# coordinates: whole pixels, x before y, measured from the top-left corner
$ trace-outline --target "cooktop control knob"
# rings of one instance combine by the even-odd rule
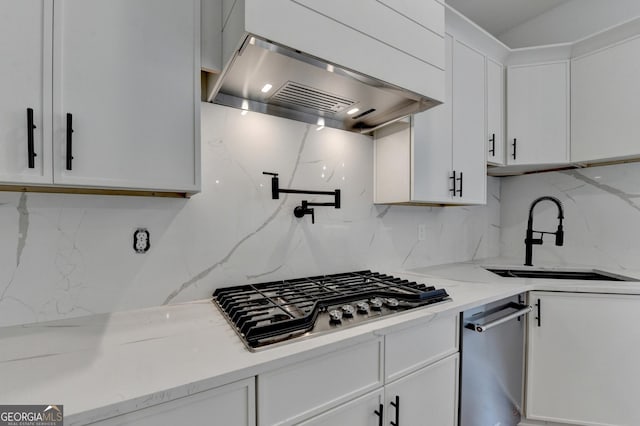
[[[399,306],[399,302],[397,299],[393,298],[389,298],[385,300],[388,307],[393,309],[398,307]]]
[[[358,313],[361,314],[366,314],[368,313],[369,305],[367,302],[363,301],[356,303],[356,308]]]
[[[341,323],[342,315],[343,315],[341,311],[336,309],[337,310],[333,310],[329,311],[330,321],[330,323],[335,323],[333,324]]]
[[[381,310],[383,303],[382,299],[378,297],[374,298],[372,298],[369,302],[370,305],[372,310],[379,311]]]
[[[354,307],[351,305],[344,305],[341,307],[343,314],[343,316],[347,317],[351,317],[354,315],[355,311]]]

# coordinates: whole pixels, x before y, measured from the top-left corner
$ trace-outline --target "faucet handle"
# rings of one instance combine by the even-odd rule
[[[314,208],[309,208],[308,206],[308,202],[305,200],[303,200],[301,205],[294,208],[294,216],[298,218],[301,218],[308,214],[310,214],[312,218],[312,224],[315,224],[315,219]]]
[[[559,225],[555,234],[555,245],[558,246],[563,246],[564,239],[564,235],[563,226],[561,225]]]

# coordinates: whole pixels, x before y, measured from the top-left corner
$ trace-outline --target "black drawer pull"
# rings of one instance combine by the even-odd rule
[[[459,188],[457,191],[459,196],[462,197],[463,195],[463,172],[460,172],[459,177],[457,179],[459,183]]]
[[[453,194],[452,195],[454,198],[456,195],[456,182],[457,180],[456,175],[456,171],[453,171],[451,176],[449,178],[452,182],[452,188],[449,189],[449,192]]]
[[[517,157],[517,139],[515,138],[514,137],[512,145],[513,147],[513,154],[512,154],[514,161]]]
[[[33,114],[34,112],[32,108],[27,108],[27,119],[28,153],[28,167],[32,169],[35,168],[35,158],[37,155],[34,150],[34,129],[37,127],[34,125],[34,121]]]
[[[493,133],[491,139],[488,141],[492,143],[492,147],[489,151],[489,153],[493,156],[491,157],[495,157],[495,133]]]
[[[379,419],[378,420],[378,426],[383,426],[383,414],[384,406],[383,404],[379,404],[379,409],[374,411],[375,415],[377,415]]]
[[[66,170],[72,170],[72,161],[74,158],[72,154],[72,135],[74,131],[73,128],[73,119],[72,114],[68,113],[66,115]]]
[[[400,404],[399,405],[400,400],[399,396],[396,395],[395,400],[395,402],[390,402],[391,406],[395,407],[395,422],[393,421],[390,422],[391,426],[400,426],[399,420]]]

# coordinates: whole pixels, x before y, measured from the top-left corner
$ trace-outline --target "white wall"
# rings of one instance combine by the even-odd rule
[[[640,15],[640,1],[636,0],[572,0],[548,11],[524,23],[502,33],[497,38],[512,48],[517,48],[568,42],[572,42],[615,25],[622,23]]]
[[[565,217],[564,225],[565,235],[564,246],[556,247],[552,236],[546,236],[543,246],[534,246],[533,263],[548,262],[563,264],[594,265],[627,269],[640,269],[640,162],[620,165],[598,167],[567,171],[535,174],[516,177],[503,178],[502,185],[501,219],[502,229],[500,255],[524,261],[524,242],[529,206],[535,198],[545,195],[555,196],[563,202]],[[555,231],[557,222],[555,205],[549,202],[542,202],[535,208],[534,229]]]
[[[254,113],[241,116],[238,110],[202,103],[202,139],[203,191],[189,200],[83,195],[0,193],[0,326],[165,304],[210,297],[215,287],[369,268],[383,272],[498,255],[500,216],[500,182],[495,178],[489,179],[488,207],[446,207],[376,206],[372,204],[373,146],[369,137],[326,128],[318,133],[314,126]],[[280,172],[281,186],[301,189],[342,190],[342,209],[316,207],[316,225],[311,225],[310,218],[296,219],[291,211],[305,196],[289,195],[273,201],[270,195],[270,180],[261,171]],[[151,234],[151,250],[146,254],[134,254],[132,234],[137,227],[147,227]],[[417,241],[417,224],[426,224],[427,240]]]

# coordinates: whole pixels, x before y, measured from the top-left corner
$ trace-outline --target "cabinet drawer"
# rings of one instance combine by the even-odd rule
[[[458,321],[458,316],[450,316],[443,318],[436,318],[431,321],[386,335],[385,340],[385,382],[390,382],[437,360],[445,357],[458,351],[459,334]]]
[[[255,426],[255,382],[253,378],[240,381],[157,405],[126,414],[90,424],[98,426],[122,426],[126,425],[147,426],[170,426],[182,424],[188,419],[186,424],[201,425],[210,424],[230,426]]]
[[[382,338],[357,344],[341,350],[304,361],[258,376],[257,386],[258,426],[289,425],[322,412],[346,401],[382,386]]]

